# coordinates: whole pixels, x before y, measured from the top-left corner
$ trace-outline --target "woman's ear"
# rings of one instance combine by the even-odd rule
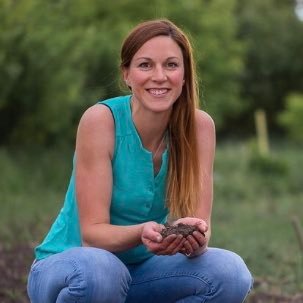
[[[127,86],[130,87],[129,79],[128,75],[129,76],[128,70],[124,68],[122,72],[123,76],[123,79]]]

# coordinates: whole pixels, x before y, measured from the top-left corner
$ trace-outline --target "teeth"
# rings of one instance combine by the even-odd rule
[[[167,92],[167,89],[150,89],[149,92],[154,95],[159,95],[163,94]]]

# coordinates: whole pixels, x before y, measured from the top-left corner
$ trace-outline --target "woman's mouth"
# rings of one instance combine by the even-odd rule
[[[165,94],[169,91],[167,90],[169,89],[165,88],[160,89],[152,88],[147,90],[151,95],[156,96],[160,96]]]

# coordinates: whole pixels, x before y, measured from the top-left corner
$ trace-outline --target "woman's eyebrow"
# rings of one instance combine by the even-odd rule
[[[135,59],[135,61],[142,60],[154,60],[152,58],[148,57],[139,57]],[[180,58],[175,56],[172,56],[165,59],[166,60],[170,60],[175,59],[180,60]]]

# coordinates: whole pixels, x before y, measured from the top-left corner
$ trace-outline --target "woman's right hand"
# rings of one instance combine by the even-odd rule
[[[164,226],[155,222],[148,222],[144,224],[141,236],[142,243],[146,246],[148,250],[157,255],[173,255],[177,253],[182,248],[184,243],[187,240],[181,235],[170,235],[167,237],[163,238],[160,233]]]

